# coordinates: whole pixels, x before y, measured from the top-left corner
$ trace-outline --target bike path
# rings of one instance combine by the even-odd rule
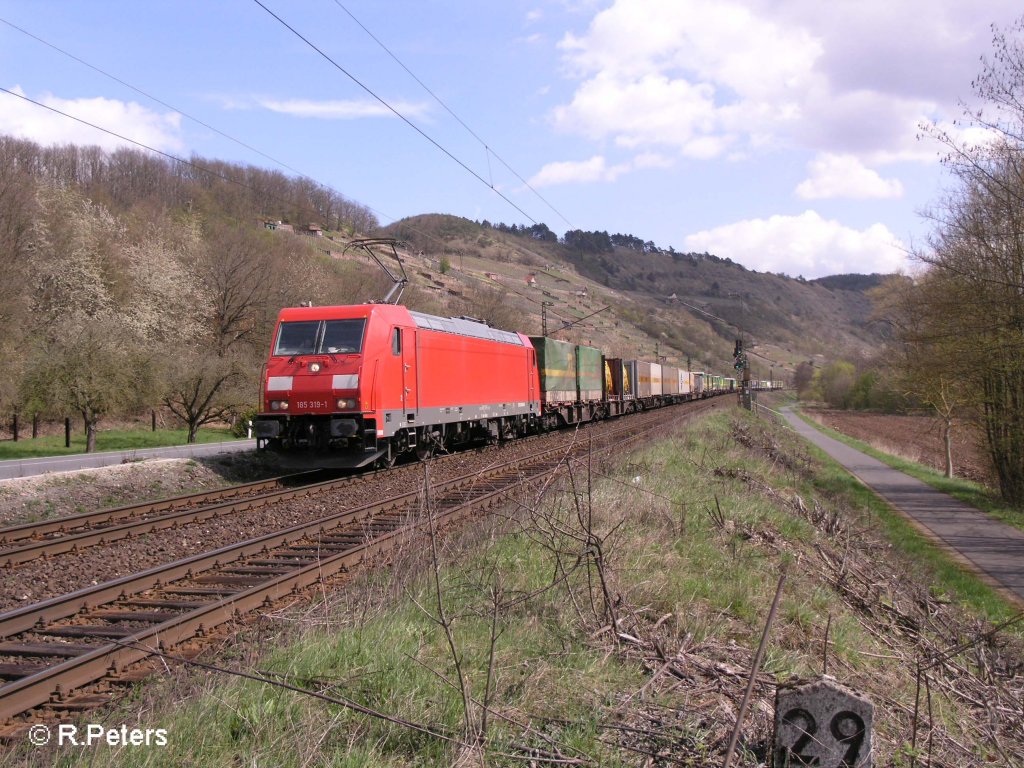
[[[1018,606],[1024,606],[1024,532],[992,518],[981,511],[815,429],[786,407],[782,409],[782,415],[798,434],[818,446],[896,509],[912,520],[994,586],[1005,591]]]
[[[100,452],[36,458],[14,459],[0,461],[0,480],[19,478],[55,472],[62,472],[103,467],[154,458],[205,457],[224,453],[251,450],[255,449],[255,440],[239,440],[233,441],[210,443],[196,443],[184,445],[155,448]]]

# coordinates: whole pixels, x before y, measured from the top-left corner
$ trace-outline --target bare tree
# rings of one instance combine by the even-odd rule
[[[955,422],[971,413],[972,404],[976,402],[970,384],[970,377],[957,362],[965,356],[973,357],[960,326],[961,314],[955,306],[950,306],[950,298],[957,295],[952,286],[945,286],[941,273],[926,274],[916,282],[901,278],[890,280],[872,293],[877,312],[887,318],[895,330],[896,339],[886,354],[887,367],[897,373],[895,384],[904,396],[931,409],[941,421],[945,453],[945,473],[947,477],[954,477],[953,436]]]
[[[936,229],[917,255],[929,269],[915,299],[919,311],[927,312],[925,337],[938,349],[952,349],[956,355],[945,357],[946,373],[957,377],[975,397],[976,411],[984,429],[1003,497],[1012,503],[1024,506],[1024,47],[1018,38],[1024,30],[1024,18],[1005,31],[994,30],[994,58],[984,59],[982,72],[973,85],[982,108],[964,110],[967,121],[985,129],[989,140],[972,145],[934,127],[930,133],[948,148],[946,163],[959,185],[930,212]]]
[[[166,362],[163,404],[186,425],[188,432],[187,443],[195,443],[198,430],[203,425],[228,419],[246,401],[239,385],[245,381],[244,365],[241,361],[228,357],[219,356],[210,351],[193,349]]]
[[[223,355],[231,348],[241,344],[256,344],[261,325],[260,320],[275,278],[267,252],[255,243],[253,233],[234,227],[217,227],[207,237],[207,251],[200,265],[201,274],[211,298],[209,329],[213,347],[219,355]]]

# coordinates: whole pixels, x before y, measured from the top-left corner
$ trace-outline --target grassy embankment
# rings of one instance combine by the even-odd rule
[[[953,604],[963,599],[994,622],[1011,615],[991,594],[984,600],[934,563],[905,556],[883,538],[892,528],[876,498],[835,466],[813,455],[790,433],[730,408],[637,452],[574,467],[566,480],[523,495],[501,515],[395,555],[389,568],[360,573],[344,590],[324,593],[317,604],[269,617],[226,648],[217,664],[263,675],[263,683],[208,671],[180,672],[153,682],[104,718],[107,723],[168,730],[167,747],[27,750],[29,763],[108,766],[193,765],[358,766],[555,765],[544,757],[600,766],[642,765],[649,753],[673,758],[676,765],[719,766],[780,573],[788,575],[735,765],[753,766],[767,757],[775,681],[827,671],[876,700],[876,764],[907,765],[923,744],[965,767],[999,759],[994,742],[982,737],[989,721],[951,691],[941,670],[932,673],[927,723],[913,749],[916,661],[923,653],[952,646],[984,627]],[[272,684],[283,682],[332,698],[333,703]],[[973,691],[973,670],[958,675],[958,686]],[[960,654],[957,667],[974,670],[970,654]],[[1018,634],[1004,638],[1020,652]],[[1001,744],[1020,745],[1003,731]],[[973,692],[993,701],[996,692]]]

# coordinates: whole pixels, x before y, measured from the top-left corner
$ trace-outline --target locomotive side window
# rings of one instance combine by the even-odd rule
[[[313,354],[315,347],[316,339],[319,328],[319,321],[304,321],[300,322],[289,322],[281,324],[273,355]]]
[[[401,332],[399,328],[394,328],[392,334],[392,353],[397,356],[401,354]]]
[[[344,354],[359,353],[361,349],[365,319],[360,318],[356,319],[330,320],[325,321],[322,343],[319,352],[327,354]]]

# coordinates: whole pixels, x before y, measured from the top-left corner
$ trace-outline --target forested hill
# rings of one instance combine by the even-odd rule
[[[750,271],[714,255],[668,252],[638,236],[576,231],[559,236],[543,225],[522,227],[476,222],[442,214],[421,215],[381,228],[370,209],[314,182],[265,169],[197,158],[182,163],[134,150],[105,151],[95,147],[42,147],[29,141],[0,137],[0,316],[5,332],[0,338],[0,413],[79,414],[88,423],[107,415],[163,405],[193,425],[251,408],[273,321],[280,307],[301,303],[351,303],[381,297],[388,286],[382,271],[345,249],[351,239],[374,235],[398,237],[407,243],[401,251],[411,283],[402,300],[414,308],[441,314],[469,314],[508,328],[539,334],[546,313],[559,337],[597,344],[615,354],[645,356],[728,371],[733,339],[738,335],[760,346],[759,366],[783,371],[815,354],[866,354],[878,341],[864,290],[878,279],[852,276],[812,282]]]
[[[572,231],[559,238],[544,225],[517,228],[435,214],[413,217],[385,228],[426,253],[441,252],[479,257],[498,263],[535,265],[565,264],[589,282],[660,310],[673,310],[688,323],[694,319],[709,326],[723,342],[740,334],[777,348],[779,361],[822,355],[844,354],[856,358],[870,356],[884,338],[886,326],[872,322],[870,292],[887,278],[882,275],[843,275],[811,281],[778,274],[755,272],[724,258],[706,253],[681,253],[629,235]]]

